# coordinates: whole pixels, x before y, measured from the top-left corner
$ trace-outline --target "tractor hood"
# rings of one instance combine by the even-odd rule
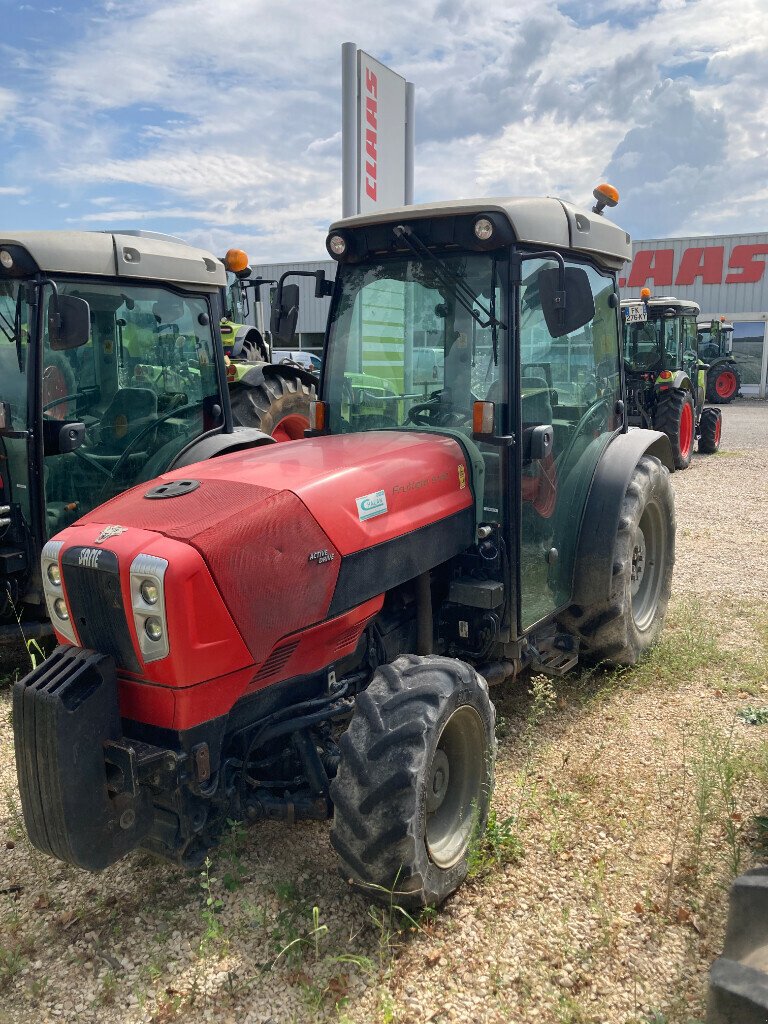
[[[344,614],[466,549],[475,538],[474,506],[466,457],[457,441],[437,434],[383,431],[313,438],[232,454],[172,472],[124,493],[90,513],[57,537],[64,542],[63,562],[69,548],[94,546],[116,554],[122,578],[138,552],[156,554],[168,560],[167,586],[172,587],[180,547],[197,551],[255,664],[261,664],[282,637]],[[167,606],[190,602],[190,594],[166,595]]]

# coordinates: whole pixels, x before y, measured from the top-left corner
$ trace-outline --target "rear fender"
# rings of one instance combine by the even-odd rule
[[[661,378],[657,378],[655,385],[657,393],[660,391],[675,390],[685,391],[693,393],[694,387],[688,374],[681,370],[676,370],[671,379],[662,380]]]
[[[587,607],[604,600],[610,591],[616,539],[623,500],[637,464],[643,455],[655,456],[671,472],[674,468],[671,445],[667,435],[657,431],[631,428],[626,434],[619,434],[611,442],[599,462],[592,481],[579,534],[575,564],[582,570],[573,581],[572,603]]]

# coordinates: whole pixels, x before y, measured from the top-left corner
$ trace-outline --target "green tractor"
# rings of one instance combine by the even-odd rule
[[[306,371],[251,363],[242,383],[229,385],[220,328],[228,280],[221,262],[204,251],[150,232],[21,232],[0,237],[0,643],[18,640],[20,619],[27,638],[49,632],[39,566],[40,553],[48,538],[108,499],[162,472],[230,452],[284,438],[279,425],[295,411],[297,394],[305,410],[316,393],[316,379]],[[255,395],[248,417],[233,414],[246,405],[243,395]],[[279,412],[284,393],[291,393],[292,408]],[[274,391],[278,409],[269,406]]]
[[[715,408],[704,408],[707,369],[699,362],[697,324],[699,307],[695,302],[669,297],[651,298],[649,289],[643,289],[640,299],[622,299],[624,367],[627,384],[627,411],[631,425],[655,429],[667,434],[671,444],[675,469],[686,469],[691,462],[694,444],[698,440],[698,451],[706,455],[719,450],[721,434],[721,411]]]
[[[741,377],[736,361],[732,353],[734,326],[722,317],[698,323],[698,345],[699,357],[708,367],[706,373],[706,401],[718,404],[729,404],[740,394]]]
[[[261,287],[279,283],[252,277],[246,253],[238,249],[229,249],[222,261],[226,270],[227,284],[222,294],[223,310],[220,326],[226,371],[234,420],[240,425],[262,430],[280,441],[301,439],[309,425],[309,405],[317,396],[318,378],[314,373],[294,363],[272,363],[271,337],[265,329],[263,316],[258,316],[257,326],[246,323],[252,308],[260,315],[262,308]],[[285,286],[281,293],[282,301],[288,304],[285,313],[294,312],[282,341],[290,345],[295,326],[299,300],[298,287]]]

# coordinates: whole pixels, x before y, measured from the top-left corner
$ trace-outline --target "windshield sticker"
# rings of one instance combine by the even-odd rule
[[[355,498],[357,507],[359,519],[361,522],[388,512],[385,490],[384,489]]]

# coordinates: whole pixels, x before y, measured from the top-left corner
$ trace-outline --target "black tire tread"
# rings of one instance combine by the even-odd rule
[[[662,629],[671,590],[671,580],[674,561],[674,535],[675,529],[674,494],[667,469],[654,456],[644,455],[639,461],[625,495],[616,538],[611,590],[602,604],[587,608],[572,606],[559,616],[559,622],[566,631],[580,640],[582,659],[595,663],[607,663],[619,666],[632,665],[656,642]],[[660,502],[667,529],[667,559],[655,617],[648,629],[641,633],[636,629],[632,615],[629,582],[635,527],[639,522],[646,504],[651,499]]]
[[[717,436],[717,424],[721,421],[722,415],[719,408],[712,407],[708,407],[703,410],[699,426],[700,430],[700,435],[698,445],[698,451],[703,454],[715,454],[719,449],[720,445],[720,441]]]
[[[488,797],[480,812],[484,828],[489,803],[495,755],[494,713],[485,680],[468,665],[455,659],[433,656],[402,655],[393,663],[379,667],[365,692],[359,695],[350,725],[340,740],[342,759],[330,790],[335,810],[330,840],[340,859],[342,875],[373,898],[410,908],[439,903],[459,885],[467,871],[452,873],[450,891],[444,891],[434,879],[435,870],[425,870],[426,850],[419,854],[416,792],[419,771],[442,711],[455,693],[469,691],[471,701],[478,701],[487,708],[490,722]]]
[[[654,415],[654,428],[666,434],[670,440],[675,468],[679,470],[687,468],[690,463],[693,450],[692,444],[687,458],[683,455],[680,445],[680,425],[682,413],[685,404],[691,404],[692,422],[695,422],[695,410],[692,396],[686,392],[672,391],[669,396],[658,401]]]
[[[247,427],[259,429],[271,435],[281,420],[290,415],[302,415],[309,421],[309,403],[317,398],[317,391],[315,386],[306,383],[300,379],[281,376],[269,376],[255,386],[239,383],[230,386],[230,397],[233,415],[236,424]]]
[[[730,404],[739,394],[742,382],[740,371],[735,363],[727,363],[714,365],[707,373],[706,384],[706,400],[717,405],[721,405]],[[726,369],[733,373],[736,378],[736,388],[733,394],[730,398],[721,398],[717,393],[715,387],[715,383],[721,372]]]

